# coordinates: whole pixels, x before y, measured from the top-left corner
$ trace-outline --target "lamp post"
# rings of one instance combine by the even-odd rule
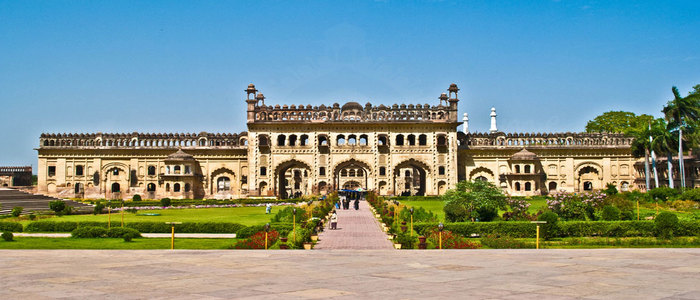
[[[264,225],[265,235],[265,250],[269,249],[268,248],[268,235],[270,227],[270,224],[268,223],[266,223],[265,227]]]
[[[394,225],[396,225],[398,220],[399,214],[399,210],[400,206],[399,205],[399,201],[397,200],[393,200],[394,206],[395,204],[394,219]]]
[[[539,243],[540,229],[540,225],[538,224],[545,224],[548,222],[544,221],[531,221],[531,223],[533,223],[537,224],[536,229],[536,249],[539,249]]]
[[[294,207],[292,211],[293,213],[293,238],[295,242],[296,240],[296,235],[295,231],[296,223],[295,221],[296,217],[296,213],[297,209],[295,208]]]
[[[439,234],[439,249],[442,249],[442,232],[444,228],[444,226],[442,222],[440,222],[438,226]]]
[[[124,200],[122,200],[121,203],[121,226],[123,229],[124,225]]]
[[[410,211],[411,219],[411,238],[413,235],[413,216],[414,210],[412,206],[409,210]]]
[[[182,224],[182,222],[181,222],[165,222],[165,224],[171,225],[171,250],[174,250],[174,240],[175,226],[173,225]]]

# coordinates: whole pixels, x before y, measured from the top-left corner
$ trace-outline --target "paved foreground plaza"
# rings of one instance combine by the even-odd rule
[[[596,250],[449,250],[399,251],[395,250],[229,251],[147,250],[139,251],[53,250],[0,250],[0,299],[78,298],[83,299],[216,299],[225,298],[270,299],[342,298],[347,299],[468,299],[496,298],[503,299],[562,299],[575,298],[598,299],[700,299],[700,249],[600,249]]]

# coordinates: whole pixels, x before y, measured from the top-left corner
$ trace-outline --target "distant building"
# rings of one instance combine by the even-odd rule
[[[5,187],[32,186],[32,166],[0,166],[0,186]]]
[[[460,180],[488,180],[512,195],[540,195],[562,190],[573,192],[601,189],[610,182],[621,190],[646,189],[634,164],[641,160],[633,157],[630,150],[631,138],[618,134],[584,133],[504,133],[497,130],[495,109],[491,110],[491,133],[469,133],[465,123],[465,132],[458,132],[458,87],[454,84],[438,97],[439,104],[362,105],[356,102],[327,105],[266,105],[264,96],[252,84],[247,87],[247,133],[135,133],[41,134],[38,151],[39,169],[39,192],[70,197],[105,198],[128,198],[135,194],[148,198],[234,198],[250,196],[275,196],[283,198],[312,194],[321,194],[338,189],[356,189],[373,190],[382,195],[441,195]]]

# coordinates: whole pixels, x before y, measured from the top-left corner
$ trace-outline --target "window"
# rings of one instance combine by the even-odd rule
[[[289,138],[289,146],[296,146],[297,136],[295,135],[290,135]]]
[[[267,172],[266,167],[261,167],[260,170],[260,175],[262,176],[266,176],[267,174]]]
[[[168,183],[166,183],[165,188],[166,192],[169,192],[170,190],[170,184]]]
[[[186,183],[184,187],[184,191],[186,192],[190,192],[191,188],[190,184],[188,183]]]
[[[515,165],[515,171],[513,172],[517,173],[520,173],[520,166],[519,165]]]
[[[307,146],[309,141],[309,139],[308,135],[301,135],[300,140],[300,146]]]
[[[173,191],[176,192],[180,192],[180,185],[179,183],[175,183],[173,187]]]
[[[348,145],[356,145],[356,136],[354,135],[350,135],[348,138]]]
[[[153,176],[156,175],[156,167],[154,166],[148,166],[148,174],[149,176]]]
[[[427,145],[427,136],[425,134],[421,134],[419,137],[419,145],[423,146]]]
[[[119,174],[119,169],[115,168],[112,170],[112,174],[116,176],[120,175]]]
[[[345,136],[343,135],[339,135],[337,138],[337,145],[340,146],[345,144]]]
[[[320,167],[319,170],[319,174],[320,176],[324,176],[326,175],[326,171],[325,167]]]
[[[174,169],[174,174],[180,174],[181,170],[181,167],[179,166],[174,166],[173,171]]]
[[[153,183],[149,183],[147,186],[147,190],[148,192],[152,192],[156,191],[156,185]]]
[[[78,176],[83,176],[84,174],[83,166],[81,165],[76,165],[75,170],[75,175]]]
[[[515,185],[515,189],[516,191],[520,191],[521,187],[520,183],[518,182],[516,182]]]
[[[190,166],[185,166],[185,174],[191,174],[191,170]]]
[[[351,177],[355,177],[356,175],[356,171],[354,169],[350,169],[352,170],[349,170],[349,172],[348,176]]]
[[[447,145],[446,141],[446,137],[444,135],[440,135],[439,137],[438,135],[437,142],[438,146],[445,146]]]
[[[531,189],[531,184],[530,182],[526,182],[525,185],[525,191],[530,191]]]
[[[326,136],[319,136],[318,141],[319,139],[319,145],[323,146],[327,146],[328,144],[328,140]]]
[[[531,169],[530,165],[525,165],[524,169],[524,173],[532,173],[530,172],[531,170]]]
[[[387,144],[386,141],[386,137],[384,136],[380,136],[378,139],[378,145],[381,146],[385,146]]]
[[[396,138],[396,145],[399,146],[403,146],[404,144],[404,136],[402,135],[397,135]]]
[[[230,179],[227,177],[221,177],[217,179],[217,191],[221,192],[222,191],[229,191],[230,189]]]
[[[368,144],[368,139],[367,135],[361,135],[359,140],[359,144],[364,146]]]
[[[413,146],[414,146],[416,141],[415,140],[415,135],[411,135],[413,134],[409,135],[408,135],[407,139],[408,143],[408,145]]]
[[[279,135],[277,139],[277,146],[285,146],[285,139],[286,139],[285,135]]]
[[[411,172],[407,170],[405,172],[405,177],[410,177],[411,176]]]
[[[444,166],[440,166],[438,169],[438,174],[441,175],[445,175],[445,168]]]
[[[379,170],[379,175],[381,176],[385,176],[386,174],[386,167],[380,167]]]

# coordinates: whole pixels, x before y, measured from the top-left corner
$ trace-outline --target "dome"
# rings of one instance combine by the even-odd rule
[[[363,107],[357,102],[348,102],[344,104],[341,109],[342,111],[353,110],[363,110]]]
[[[181,148],[178,151],[169,155],[168,156],[166,160],[171,161],[195,161],[194,157],[190,154],[183,152]]]
[[[511,156],[511,160],[537,160],[539,159],[535,153],[529,151],[524,148],[522,150],[516,153]]]

